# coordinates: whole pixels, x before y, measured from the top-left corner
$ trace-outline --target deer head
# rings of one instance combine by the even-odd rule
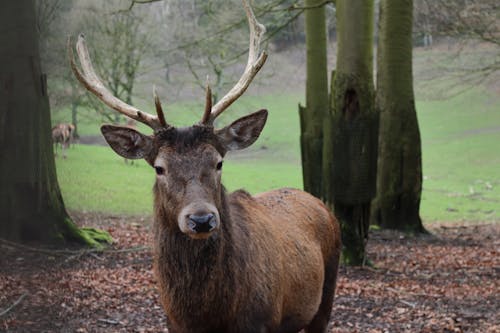
[[[157,115],[148,114],[116,98],[104,85],[95,72],[85,42],[84,35],[79,35],[76,48],[82,69],[76,65],[70,41],[68,46],[72,70],[79,81],[105,104],[128,117],[151,127],[154,131],[153,135],[145,135],[130,127],[110,125],[102,125],[101,130],[107,142],[116,153],[127,159],[137,159],[144,158],[156,171],[156,181],[154,189],[156,214],[164,217],[162,223],[170,224],[170,229],[182,232],[193,238],[207,238],[220,227],[223,193],[221,178],[223,158],[228,151],[246,148],[256,141],[264,126],[267,118],[267,110],[261,110],[243,117],[220,129],[214,128],[214,120],[236,100],[243,94],[257,73],[262,67],[267,57],[266,53],[259,50],[262,36],[265,31],[264,26],[258,23],[248,3],[243,1],[250,28],[249,56],[246,67],[240,79],[230,91],[212,107],[212,91],[207,83],[205,109],[199,123],[185,128],[177,128],[167,123],[158,96],[154,90],[154,97]]]

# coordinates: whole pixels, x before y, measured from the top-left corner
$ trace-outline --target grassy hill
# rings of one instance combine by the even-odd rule
[[[500,97],[480,90],[472,90],[447,100],[417,102],[417,110],[422,134],[424,185],[421,209],[421,214],[425,221],[444,220],[450,221],[467,219],[477,221],[500,220],[500,114],[499,109]],[[229,190],[244,188],[253,193],[285,186],[301,188],[301,176],[297,106],[300,95],[287,94],[270,96],[244,97],[221,117],[221,126],[242,115],[266,107],[270,112],[269,120],[259,140],[249,150],[229,154],[224,165],[223,182]],[[67,159],[57,158],[58,176],[67,207],[77,210],[132,214],[151,214],[152,198],[151,190],[154,180],[154,172],[145,162],[139,161],[132,165],[127,164],[108,147],[76,145],[69,150]],[[170,106],[167,120],[177,126],[188,125],[198,120],[202,109],[201,105],[187,103]],[[94,120],[90,120],[80,128],[82,135],[97,135],[99,124]]]

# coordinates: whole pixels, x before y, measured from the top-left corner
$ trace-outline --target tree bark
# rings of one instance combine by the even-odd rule
[[[380,4],[380,28],[377,59],[377,83],[376,106],[380,113],[379,156],[378,161],[377,196],[372,205],[372,221],[382,227],[417,232],[424,232],[419,212],[422,184],[421,140],[414,99],[412,67],[412,36],[413,0],[394,1],[382,0]]]
[[[323,174],[324,180],[323,198],[329,207],[333,209],[342,226],[343,252],[343,262],[354,265],[362,265],[365,261],[365,244],[367,240],[370,214],[370,203],[375,195],[377,160],[378,117],[374,107],[373,66],[373,0],[340,0],[336,2],[337,14],[337,37],[338,43],[337,68],[332,76],[330,118],[324,125],[325,138],[323,156]]]
[[[53,243],[68,240],[96,246],[100,245],[87,230],[78,229],[69,217],[65,209],[57,180],[51,136],[51,124],[46,79],[41,70],[36,23],[34,0],[19,0],[17,1],[2,1],[0,7],[0,46],[0,110],[0,237],[16,241],[39,241]]]
[[[321,197],[322,183],[322,167],[323,123],[328,111],[328,103],[329,99],[328,92],[327,55],[327,36],[324,5],[316,8],[306,9],[305,14],[306,50],[307,63],[306,68],[307,73],[306,84],[306,107],[299,106],[299,110],[301,129],[301,139],[302,166],[304,190],[318,197]],[[323,2],[322,0],[305,0],[305,7],[314,7]]]

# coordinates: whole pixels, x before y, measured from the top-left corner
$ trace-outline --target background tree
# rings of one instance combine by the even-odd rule
[[[205,89],[207,75],[210,79],[214,102],[231,86],[243,70],[241,58],[245,56],[247,47],[246,36],[247,32],[246,19],[241,16],[241,9],[240,0],[196,0],[192,1],[175,0],[162,2],[159,28],[161,32],[156,34],[159,38],[154,45],[166,45],[166,48],[158,50],[157,55],[164,59],[165,68],[177,70],[184,67],[192,74],[188,84],[198,86],[201,97]],[[273,38],[274,47],[284,49],[298,39],[295,34],[294,23],[303,11],[291,11],[287,9],[295,2],[291,0],[272,0],[255,4],[255,12],[258,18],[266,22],[266,39]],[[179,87],[182,83],[178,78],[175,84]]]
[[[377,83],[376,106],[380,114],[380,126],[377,189],[377,197],[373,204],[373,212],[374,222],[382,227],[420,232],[424,230],[419,213],[422,185],[421,139],[415,107],[413,87],[412,60],[412,16],[413,0],[396,1],[382,0],[380,4],[380,28],[377,59]]]
[[[329,101],[328,90],[327,57],[327,36],[325,12],[325,8],[323,0],[305,0],[305,7],[312,7],[305,11],[306,57],[306,107],[299,105],[299,109],[301,129],[301,143],[302,167],[304,190],[318,197],[321,197],[322,182],[323,123],[328,111],[328,103]]]
[[[70,13],[75,4],[75,0],[36,0],[37,25],[39,36],[41,61],[43,69],[50,74],[47,78],[50,98],[50,105],[52,110],[63,108],[70,104],[71,112],[71,123],[76,126],[73,136],[79,138],[78,127],[78,115],[81,106],[88,104],[85,92],[78,86],[67,64],[66,47],[66,41],[67,35],[60,32],[65,31],[75,20]]]
[[[429,71],[426,76],[430,79],[442,81],[439,91],[444,97],[463,92],[471,87],[475,87],[489,79],[495,80],[495,75],[500,69],[500,22],[499,18],[500,4],[497,0],[414,0],[414,35],[417,45],[421,45],[420,39],[428,43],[430,37],[441,42],[445,41],[448,45],[448,51],[433,60],[439,64],[440,70]],[[471,46],[475,48],[485,50],[484,55],[470,55]],[[432,68],[437,66],[428,66]]]
[[[89,36],[89,40],[92,44],[91,50],[97,71],[106,85],[115,96],[129,104],[133,104],[132,99],[137,78],[141,72],[141,63],[149,49],[151,37],[144,20],[145,16],[137,13],[148,9],[145,7],[138,7],[133,10],[122,11],[116,2],[110,2],[104,5],[100,2],[95,4],[91,3],[87,8],[80,28],[82,32]],[[89,103],[92,109],[96,110],[109,121],[120,123],[120,116],[108,109],[103,107],[94,97],[89,97]]]
[[[0,86],[0,93],[0,237],[17,241],[37,240],[46,242],[73,241],[98,246],[97,238],[107,239],[106,234],[88,229],[78,229],[73,223],[66,212],[57,181],[51,137],[50,109],[47,93],[47,80],[41,69],[36,16],[34,0],[3,1],[0,6],[0,25],[2,32],[0,39],[2,47],[0,51]]]
[[[50,51],[50,57],[44,57],[44,64],[53,63],[59,73],[69,74],[64,50],[59,52],[65,46],[67,34],[76,35],[82,32],[86,34],[98,73],[113,92],[125,100],[150,95],[151,86],[145,87],[142,81],[156,84],[160,90],[168,91],[171,99],[191,99],[196,96],[203,96],[207,74],[210,78],[215,100],[232,85],[243,69],[241,57],[245,55],[247,46],[246,39],[247,30],[245,18],[241,16],[240,0],[195,0],[191,1],[171,0],[142,0],[134,1],[112,0],[104,2],[96,0],[73,0],[69,1],[53,0],[36,0],[41,4],[49,6],[53,2],[58,4],[59,13],[53,21],[44,50]],[[266,38],[274,49],[284,50],[303,38],[301,14],[304,9],[293,7],[297,0],[275,0],[271,1],[257,1],[254,5],[257,16],[267,24]],[[60,112],[71,103],[75,104],[71,107],[82,115],[89,110],[98,110],[106,121],[115,121],[114,115],[90,98],[83,98],[69,84],[73,79],[70,75],[54,77],[52,73],[49,82],[51,101],[58,119],[66,118]],[[133,65],[126,74],[122,64],[136,62],[138,55],[140,59],[133,82],[129,80]],[[120,24],[128,17],[134,17],[132,24]],[[129,52],[124,45],[140,51]],[[68,33],[63,35],[59,33],[62,29]],[[132,87],[132,95],[126,92]],[[142,104],[140,99],[132,102]],[[126,59],[130,54],[135,59]],[[130,36],[126,44],[121,43]],[[145,41],[147,45],[137,45]],[[90,119],[92,114],[84,117]],[[193,85],[199,89],[192,89]]]
[[[326,203],[335,213],[341,224],[343,244],[343,259],[347,264],[359,265],[365,263],[365,245],[368,235],[370,212],[370,203],[375,194],[377,159],[377,115],[374,107],[373,66],[373,0],[337,0],[336,4],[338,53],[336,70],[332,78],[330,120],[325,122],[323,162],[324,191],[323,196]]]

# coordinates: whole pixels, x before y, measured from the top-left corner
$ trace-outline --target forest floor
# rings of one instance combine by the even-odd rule
[[[433,235],[415,237],[395,232],[372,231],[367,248],[368,256],[375,266],[371,268],[341,267],[333,309],[330,332],[500,332],[500,224],[433,224],[428,226]],[[47,250],[0,242],[0,332],[167,332],[165,325],[166,319],[158,300],[158,291],[152,269],[152,256],[150,248],[151,227],[149,219],[143,220],[131,217],[75,213],[74,218],[81,225],[100,227],[109,231],[115,240],[113,246],[104,252]]]

